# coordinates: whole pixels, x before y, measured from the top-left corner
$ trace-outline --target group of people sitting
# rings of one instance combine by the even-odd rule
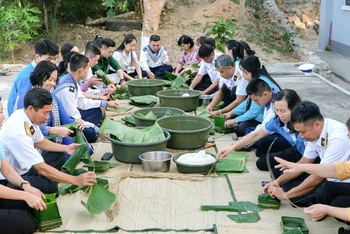
[[[171,65],[168,55],[158,35],[152,35],[148,44],[142,51],[139,62],[135,49],[138,39],[132,34],[127,34],[118,48],[112,39],[97,36],[94,41],[88,42],[82,54],[74,44],[66,43],[61,48],[62,61],[56,66],[59,49],[56,43],[47,39],[40,40],[35,44],[35,59],[17,75],[11,90],[7,106],[9,117],[0,131],[0,217],[2,218],[1,231],[10,233],[35,232],[35,223],[32,217],[33,209],[42,210],[46,208],[42,199],[45,193],[57,193],[57,182],[69,183],[81,186],[90,186],[96,182],[95,174],[88,172],[77,176],[73,176],[60,172],[61,167],[79,145],[74,143],[71,136],[72,130],[62,126],[74,122],[83,132],[87,142],[92,143],[99,138],[106,139],[106,135],[99,133],[99,127],[104,118],[107,107],[118,109],[119,103],[110,99],[110,95],[118,88],[127,85],[126,81],[139,78],[166,79],[165,71],[172,72],[176,75],[184,75],[191,74],[192,78],[189,89],[199,90],[203,94],[213,94],[213,99],[205,110],[213,115],[224,115],[227,127],[235,126],[235,132],[239,140],[218,152],[218,157],[224,157],[231,152],[255,146],[258,170],[271,171],[273,181],[264,186],[263,191],[280,200],[288,199],[298,206],[306,206],[305,212],[315,220],[331,215],[343,221],[350,221],[350,212],[347,197],[350,192],[349,180],[350,174],[347,164],[350,154],[350,143],[348,136],[350,121],[345,125],[334,120],[323,117],[317,105],[308,101],[302,101],[296,91],[289,89],[284,89],[270,76],[265,67],[245,41],[229,40],[226,44],[225,53],[216,50],[214,39],[201,37],[194,42],[191,37],[184,35],[179,38],[178,44],[183,51],[182,55],[176,66]],[[101,72],[107,76],[108,84],[104,84],[96,74]],[[0,103],[0,124],[4,119]],[[214,109],[222,100],[223,104],[220,110]],[[50,141],[44,137],[55,134]],[[93,154],[93,148],[90,144],[89,151]]]

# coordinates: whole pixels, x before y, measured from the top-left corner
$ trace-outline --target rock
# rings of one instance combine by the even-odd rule
[[[165,11],[174,11],[175,7],[175,6],[174,2],[168,1],[166,1],[164,8]]]

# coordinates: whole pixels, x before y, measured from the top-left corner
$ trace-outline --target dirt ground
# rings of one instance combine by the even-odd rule
[[[172,64],[176,64],[181,55],[181,50],[177,43],[178,38],[185,33],[195,39],[204,34],[203,29],[206,22],[212,22],[216,20],[218,16],[233,20],[237,26],[234,39],[239,40],[246,40],[245,29],[250,28],[254,30],[258,30],[262,28],[271,28],[275,26],[269,24],[269,20],[262,19],[257,25],[254,21],[253,10],[248,7],[246,9],[246,20],[244,25],[238,25],[237,20],[238,19],[239,5],[234,3],[230,0],[168,0],[162,14],[159,35],[161,36],[163,44],[167,50]],[[59,47],[66,42],[73,42],[83,51],[84,46],[89,40],[93,40],[97,34],[113,39],[119,46],[125,34],[132,33],[138,38],[141,38],[141,31],[128,31],[120,32],[106,31],[104,27],[94,27],[70,24],[60,26],[57,41]],[[287,62],[294,62],[298,59],[290,54],[281,54],[274,50],[266,52],[263,47],[249,41],[251,48],[255,50],[257,55],[261,57],[266,63]],[[25,45],[20,49],[16,51],[15,55],[18,63],[31,62],[34,53],[33,42]],[[140,50],[140,43],[136,49],[137,54]]]

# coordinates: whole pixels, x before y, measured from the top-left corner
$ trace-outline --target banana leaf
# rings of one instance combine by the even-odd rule
[[[158,117],[151,111],[144,116],[146,118],[153,119],[157,119]]]
[[[100,128],[100,133],[104,133],[111,134],[116,137],[116,140],[118,140],[122,142],[133,143],[148,143],[157,142],[165,139],[164,133],[158,124],[155,124],[149,127],[142,129],[138,129],[132,128],[116,122],[107,118],[103,121],[103,122]]]
[[[185,73],[187,75],[191,75],[192,74],[192,70],[186,70]]]
[[[112,100],[120,99],[121,100],[127,100],[131,98],[131,97],[130,93],[124,93],[120,94],[116,93],[118,94],[112,94],[111,97]]]
[[[229,205],[224,206],[222,205],[201,205],[200,208],[201,210],[206,211],[222,211],[237,212],[242,211],[242,210],[238,207],[234,207]],[[246,209],[244,210],[243,211],[247,211]]]
[[[240,211],[244,212],[249,210],[250,211],[256,212],[258,213],[263,210],[263,209],[258,206],[258,205],[251,202],[245,201],[237,201],[235,202],[229,202],[229,205],[235,208],[240,210]]]
[[[294,217],[282,216],[281,219],[281,224],[280,222],[283,231],[285,232],[289,230],[298,229],[303,233],[306,234],[310,233],[309,232],[308,226],[307,228],[304,218]]]
[[[170,81],[174,81],[177,77],[176,75],[170,72],[166,71],[165,70],[165,75]]]
[[[215,172],[226,173],[242,172],[244,170],[245,162],[245,158],[241,158],[237,157],[238,158],[223,159],[219,159],[214,169]]]
[[[192,67],[193,68],[197,68],[197,69],[201,67],[197,64],[192,64],[191,68]]]
[[[70,184],[60,183],[59,182],[58,191],[60,195],[64,195],[70,193],[74,193],[80,190],[86,190],[90,187],[88,186],[78,186]],[[108,180],[100,178],[101,177],[96,177],[97,184],[98,184],[107,189],[108,189],[109,185]],[[86,170],[85,171],[86,173]]]
[[[150,95],[145,95],[143,96],[138,96],[130,98],[130,104],[141,107],[147,107],[154,106],[157,102],[158,100],[156,96]]]
[[[88,164],[85,164],[84,167],[87,167],[89,171],[93,171],[97,173],[103,173],[107,171],[108,169],[113,168],[119,165],[118,163],[113,163],[102,161],[93,161]]]
[[[256,223],[260,218],[259,214],[255,212],[251,212],[253,213],[243,213],[235,215],[233,215],[231,214],[226,216],[237,223]]]
[[[61,125],[61,127],[65,127],[71,130],[75,131],[78,127],[77,128],[77,123],[75,122],[73,122],[65,125]],[[50,134],[50,135],[45,137],[45,138],[50,140],[51,139],[52,139],[58,136],[57,134]]]
[[[226,128],[225,125],[225,117],[222,115],[218,116],[215,116],[214,119],[214,126],[215,124],[214,130],[218,132],[228,134],[226,133],[231,133],[235,131],[235,127]]]
[[[52,193],[54,194],[45,194],[45,198],[43,199],[47,207],[47,209],[43,211],[34,210],[34,218],[36,221],[38,225],[39,230],[42,231],[48,230],[62,225],[62,221],[56,201],[56,193]]]
[[[209,132],[209,135],[215,135],[215,132],[212,128]]]
[[[97,72],[96,70],[96,75],[100,78],[101,78],[103,83],[106,85],[112,84],[111,83],[107,76],[102,70],[98,70]]]
[[[72,139],[74,143],[81,144],[86,143],[84,144],[88,144],[88,142],[86,142],[84,134],[82,130],[78,129],[75,130],[75,135]]]
[[[126,116],[123,118],[120,119],[123,120],[126,124],[128,126],[135,127],[136,125],[135,118],[132,116]]]
[[[174,88],[178,88],[180,87],[187,82],[190,78],[185,77],[178,75],[180,76],[177,76],[175,80],[174,79],[172,86],[170,86]]]
[[[82,204],[90,213],[95,214],[100,214],[107,210],[115,201],[116,200],[116,196],[115,194],[110,192],[99,184],[95,184],[95,185],[91,187],[91,189],[87,202],[81,201]]]
[[[208,118],[212,116],[211,114],[206,111],[204,111],[197,115],[198,116],[204,118]]]
[[[167,109],[163,116],[163,117],[172,116],[177,116],[182,114],[176,113],[174,112],[168,109]]]
[[[259,207],[269,209],[279,209],[280,205],[280,200],[273,198],[268,194],[267,193],[265,194],[260,194],[258,197],[258,203]]]
[[[91,162],[91,160],[90,156],[88,152],[88,147],[86,143],[82,143],[69,158],[62,167],[62,170],[65,170],[71,174],[73,173],[76,167],[80,161],[82,161],[86,164]]]
[[[112,112],[119,113],[123,113],[128,111],[132,109],[134,107],[120,107],[117,109],[111,108],[109,107],[105,110]]]

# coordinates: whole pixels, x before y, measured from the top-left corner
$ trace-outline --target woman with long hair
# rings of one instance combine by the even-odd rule
[[[178,46],[180,46],[183,52],[181,57],[177,65],[174,73],[177,75],[182,74],[186,71],[188,70],[195,71],[190,67],[195,64],[197,65],[201,62],[201,58],[199,57],[198,52],[199,47],[195,45],[193,39],[187,35],[182,35],[178,40]]]

